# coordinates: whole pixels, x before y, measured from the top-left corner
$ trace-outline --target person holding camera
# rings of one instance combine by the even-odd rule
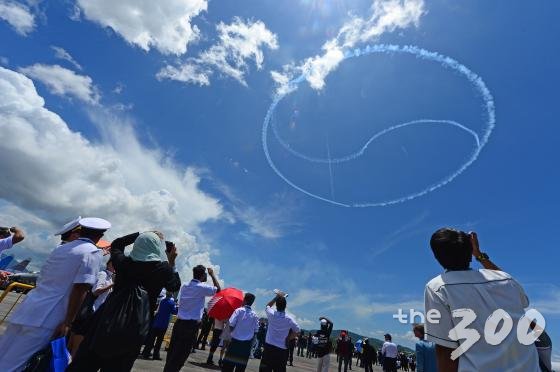
[[[207,268],[201,264],[193,268],[193,279],[187,284],[183,284],[180,291],[179,307],[176,321],[173,328],[169,350],[167,354],[164,372],[176,372],[180,371],[191,352],[196,341],[196,334],[200,326],[203,314],[205,302],[205,298],[212,296],[221,290],[218,280],[212,268]],[[206,284],[208,275],[212,278],[213,285]]]
[[[497,345],[491,344],[480,338],[469,348],[457,357],[453,357],[453,351],[458,350],[455,354],[463,350],[457,340],[457,328],[460,317],[454,316],[455,313],[472,312],[476,317],[467,325],[468,329],[480,335],[485,335],[485,322],[498,310],[505,311],[513,324],[518,324],[529,304],[529,300],[520,284],[508,274],[497,267],[490,259],[488,255],[480,250],[477,234],[473,232],[469,233],[450,228],[443,228],[436,231],[431,237],[430,244],[434,256],[445,272],[428,282],[425,288],[425,313],[434,312],[438,313],[438,321],[430,321],[429,316],[425,325],[426,340],[435,343],[437,365],[439,370],[452,371],[500,371],[539,372],[539,364],[537,351],[534,345],[525,345],[518,340],[516,332],[511,332]],[[470,266],[473,257],[483,265],[484,269],[472,270]]]
[[[17,227],[0,227],[0,252],[12,248],[13,245],[23,241],[25,237],[23,231]]]

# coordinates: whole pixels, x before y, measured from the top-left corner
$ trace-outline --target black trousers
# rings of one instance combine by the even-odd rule
[[[252,340],[242,341],[232,338],[225,355],[223,361],[222,368],[222,372],[244,372],[246,368],[251,352]]]
[[[266,343],[265,342],[263,354],[260,364],[259,368],[259,372],[286,372],[286,365],[288,357],[288,351]]]
[[[163,340],[167,329],[163,329],[151,328],[145,343],[145,345],[141,355],[148,358],[153,349],[153,357],[157,359],[160,355],[160,351]]]
[[[363,362],[365,370],[365,372],[373,372],[373,369],[372,360],[364,357]]]
[[[350,370],[351,368],[351,357],[347,356],[340,356],[338,362],[338,372],[341,372],[342,366],[343,364],[344,366],[344,372],[347,372],[349,364],[350,364]]]
[[[290,365],[293,365],[293,361],[295,345],[291,345],[293,346],[289,346],[288,353],[288,361]]]
[[[191,352],[196,341],[195,337],[199,328],[200,322],[193,320],[184,320],[178,319],[175,323],[173,329],[168,353],[167,354],[164,372],[179,372],[183,366]]]
[[[207,343],[207,339],[210,331],[210,329],[202,329],[197,339],[195,347],[198,348],[200,344],[203,344],[199,347],[204,350]]]
[[[140,350],[141,345],[138,345],[137,349],[131,352],[110,357],[103,357],[95,353],[86,347],[80,347],[75,358],[65,371],[69,372],[96,372],[100,370],[102,372],[129,372],[131,370]]]
[[[384,357],[383,364],[383,370],[386,372],[397,372],[396,363],[396,358],[392,358]]]
[[[299,347],[298,345],[297,352],[297,356],[305,357],[304,356],[304,346],[300,345]]]
[[[207,363],[209,363],[213,362],[213,356],[218,347],[220,342],[220,338],[222,331],[221,329],[214,329],[213,332],[212,339],[210,343],[210,348]]]

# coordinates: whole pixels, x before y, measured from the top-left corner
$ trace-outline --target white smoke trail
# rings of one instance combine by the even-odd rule
[[[493,98],[482,78],[465,66],[452,58],[414,46],[405,46],[385,44],[380,44],[345,52],[344,60],[377,53],[396,54],[411,54],[420,59],[439,63],[442,67],[450,69],[465,77],[475,88],[480,94],[483,100],[487,118],[485,127],[481,136],[474,131],[456,121],[439,119],[420,119],[392,126],[373,135],[358,151],[338,158],[329,159],[311,157],[296,151],[285,141],[280,137],[273,121],[274,112],[277,106],[285,96],[295,91],[300,83],[308,79],[304,73],[290,81],[278,90],[264,120],[262,134],[263,149],[268,162],[275,173],[289,185],[295,189],[309,196],[335,205],[349,207],[364,207],[387,206],[408,201],[427,194],[449,183],[466,170],[478,157],[481,151],[486,144],[495,126],[495,107]],[[374,140],[392,131],[413,125],[432,124],[452,125],[465,131],[475,138],[476,145],[469,159],[456,170],[438,182],[416,192],[395,199],[378,202],[362,202],[349,204],[336,201],[310,192],[297,185],[287,178],[276,166],[272,160],[268,147],[268,132],[272,122],[272,132],[278,141],[287,151],[300,158],[310,162],[332,164],[347,162],[361,157]]]

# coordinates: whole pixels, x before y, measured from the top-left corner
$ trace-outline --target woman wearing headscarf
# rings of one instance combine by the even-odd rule
[[[162,234],[157,232],[146,232],[130,234],[114,240],[111,245],[111,260],[117,272],[114,283],[113,291],[107,300],[96,313],[91,327],[80,347],[76,356],[67,371],[90,372],[88,371],[130,371],[139,352],[157,307],[157,298],[163,287],[170,292],[177,292],[182,284],[174,267],[177,254],[174,247],[167,253]],[[132,251],[128,256],[124,254],[125,248],[133,243]]]

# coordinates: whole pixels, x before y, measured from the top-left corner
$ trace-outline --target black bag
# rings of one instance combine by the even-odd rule
[[[23,372],[46,372],[50,371],[52,355],[52,350],[50,342],[47,346],[37,352],[29,359],[24,367]]]
[[[85,335],[91,323],[92,318],[94,314],[94,310],[93,308],[96,297],[90,289],[87,294],[83,301],[79,311],[75,319],[72,324],[72,332],[78,335]]]
[[[100,356],[105,357],[111,357],[128,353],[139,349],[144,341],[148,333],[150,325],[150,311],[148,295],[146,291],[139,286],[135,286],[131,285],[118,291],[111,293],[105,302],[95,314],[92,327],[86,336],[87,342],[84,340],[90,349]]]

